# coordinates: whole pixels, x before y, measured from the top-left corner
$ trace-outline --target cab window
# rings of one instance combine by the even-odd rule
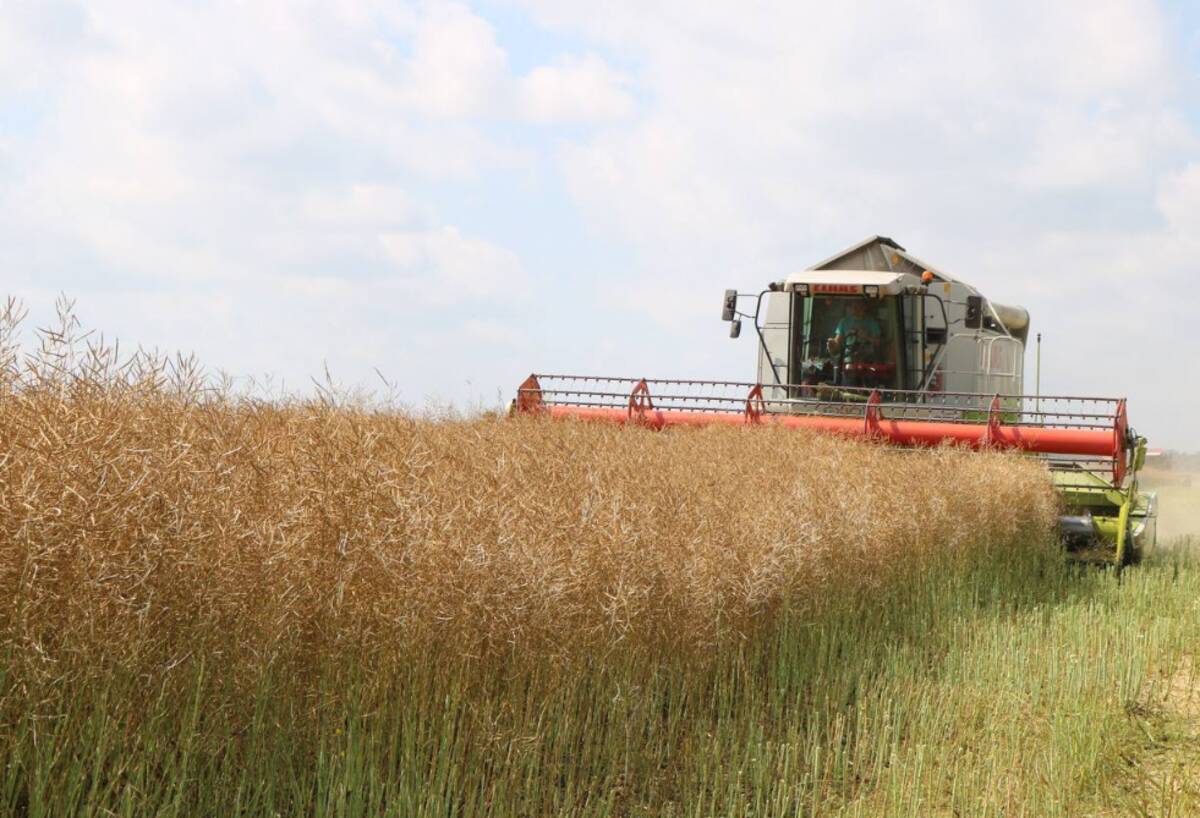
[[[793,319],[793,362],[792,382],[812,386],[883,387],[900,388],[903,376],[902,339],[898,300],[894,296],[878,299],[859,296],[819,296],[795,297]]]

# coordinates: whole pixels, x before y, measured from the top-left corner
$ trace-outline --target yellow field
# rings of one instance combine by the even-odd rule
[[[316,404],[265,406],[175,396],[142,386],[125,390],[84,385],[20,390],[0,403],[5,458],[0,485],[0,630],[32,660],[69,654],[159,667],[201,647],[219,650],[226,665],[251,675],[264,656],[290,655],[299,660],[346,652],[375,664],[430,647],[472,656],[507,650],[543,655],[605,651],[618,644],[685,653],[764,629],[785,600],[810,604],[892,584],[927,562],[973,558],[1038,536],[1050,526],[1054,500],[1041,469],[1017,457],[942,450],[915,454],[778,430],[710,429],[667,433],[525,419],[430,421]]]

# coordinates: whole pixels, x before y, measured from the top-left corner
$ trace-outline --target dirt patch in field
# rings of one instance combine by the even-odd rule
[[[1152,816],[1156,818],[1171,818],[1200,815],[1200,670],[1194,657],[1185,657],[1177,669],[1159,677],[1152,693],[1145,705],[1132,707],[1130,715],[1145,734],[1146,741],[1126,759],[1130,773],[1110,795],[1113,802],[1108,809],[1096,814],[1096,818],[1114,818],[1118,816]]]
[[[1162,701],[1164,721],[1156,750],[1141,767],[1148,793],[1157,797],[1146,799],[1147,815],[1200,815],[1200,675],[1194,658],[1190,657],[1165,681],[1165,694]]]

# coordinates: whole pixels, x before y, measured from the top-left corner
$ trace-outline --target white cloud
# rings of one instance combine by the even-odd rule
[[[1156,170],[1162,154],[1187,139],[1176,117],[1163,110],[1171,73],[1164,25],[1154,4],[1137,0],[1058,4],[1051,10],[1033,0],[988,7],[913,3],[777,4],[753,14],[717,4],[692,4],[683,23],[674,4],[612,3],[598,16],[589,4],[561,2],[534,5],[546,19],[619,45],[638,62],[653,104],[643,119],[566,150],[563,168],[592,214],[643,243],[659,243],[663,226],[675,239],[690,238],[695,256],[709,258],[717,247],[758,235],[779,237],[805,230],[813,236],[875,216],[913,215],[912,197],[1014,196],[1012,181],[1052,190],[1112,181],[1133,182]],[[876,228],[845,228],[853,236]]]
[[[412,48],[413,55],[407,66],[410,96],[419,111],[433,115],[453,117],[477,115],[486,112],[496,101],[497,92],[508,80],[507,56],[495,41],[493,31],[487,23],[464,7],[456,4],[435,4],[417,22]]]
[[[1080,110],[1048,111],[1034,126],[1036,130],[1035,144],[1017,175],[1020,182],[1034,189],[1081,189],[1119,185],[1137,185],[1152,176],[1161,157],[1186,146],[1190,139],[1186,127],[1175,112],[1115,104],[1098,113]]]
[[[195,350],[208,366],[246,373],[274,372],[300,387],[328,361],[336,372],[370,379],[373,366],[410,373],[436,390],[448,382],[416,339],[421,324],[445,324],[437,312],[455,310],[457,324],[470,320],[481,299],[527,294],[529,273],[514,252],[455,225],[455,192],[490,174],[528,166],[531,152],[489,131],[484,122],[518,120],[514,78],[490,24],[463,4],[435,1],[401,5],[367,0],[304,7],[235,3],[134,6],[120,0],[32,5],[0,11],[0,264],[9,271],[8,290],[22,294],[42,313],[60,290],[77,296],[84,319],[129,344]],[[442,337],[435,353],[465,359],[481,328]],[[492,310],[485,324],[494,340],[503,336],[512,311]],[[8,122],[29,120],[28,132],[6,133]]]
[[[470,319],[463,324],[462,331],[471,339],[489,345],[507,347],[528,351],[530,347],[530,341],[526,334],[508,325],[493,320],[479,319]]]
[[[1200,161],[1196,161],[1166,178],[1160,188],[1157,201],[1160,210],[1172,232],[1191,242],[1200,243]]]
[[[524,295],[528,285],[528,277],[519,260],[512,252],[486,241],[461,235],[456,227],[448,226],[425,232],[394,232],[382,234],[379,239],[388,257],[394,264],[404,285],[431,302],[441,303],[498,296],[512,297]]]
[[[615,71],[604,61],[594,54],[581,57],[567,56],[560,59],[557,64],[537,67],[519,81],[519,108],[527,118],[536,122],[547,123],[559,121],[603,121],[623,118],[631,113],[635,103],[625,88],[629,80]]]
[[[355,183],[345,190],[318,190],[304,194],[301,201],[302,212],[305,217],[319,224],[345,226],[354,230],[365,226],[384,227],[409,224],[416,220],[428,220],[434,218],[430,208],[420,205],[405,191],[397,186],[374,183]]]

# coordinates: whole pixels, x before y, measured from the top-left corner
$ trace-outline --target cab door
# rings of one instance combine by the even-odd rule
[[[936,295],[917,293],[902,298],[902,310],[905,365],[903,388],[911,390],[941,391],[943,387],[941,373],[948,341],[947,318],[943,303]]]
[[[766,292],[760,306],[758,328],[759,341],[757,382],[764,386],[764,391],[789,382],[789,352],[791,345],[793,302],[795,295],[791,292]],[[786,397],[782,390],[775,389],[780,394],[767,394],[768,399]]]

